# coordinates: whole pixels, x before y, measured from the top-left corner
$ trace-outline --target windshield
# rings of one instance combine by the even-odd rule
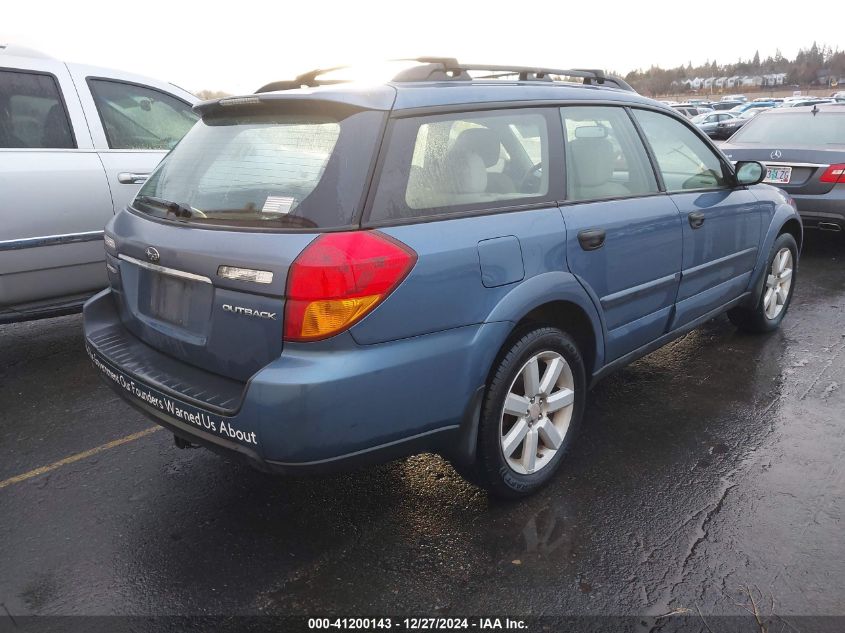
[[[139,192],[132,205],[137,210],[158,217],[202,224],[275,229],[339,228],[350,225],[362,202],[368,172],[384,117],[380,112],[358,111],[344,118],[309,114],[267,114],[206,117],[197,124],[165,159]]]
[[[845,145],[845,113],[820,112],[814,115],[810,110],[786,113],[762,113],[748,122],[732,137],[731,143],[757,143],[771,145]]]
[[[705,122],[707,118],[709,113],[703,113],[705,114],[700,114],[696,116],[691,119],[691,122],[696,123],[701,123]]]

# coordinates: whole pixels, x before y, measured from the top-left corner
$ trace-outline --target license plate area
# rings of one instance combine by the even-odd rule
[[[763,181],[764,183],[779,184],[787,184],[790,182],[792,171],[792,167],[768,167],[766,176]]]
[[[149,296],[148,313],[151,317],[182,327],[186,326],[189,320],[191,299],[191,286],[194,282],[158,273],[150,273],[149,278],[150,285],[149,290]]]
[[[147,269],[140,268],[137,289],[137,309],[142,319],[155,328],[157,324],[167,328],[171,336],[187,336],[193,344],[203,344],[209,328],[210,313],[214,290],[212,285],[198,281]]]

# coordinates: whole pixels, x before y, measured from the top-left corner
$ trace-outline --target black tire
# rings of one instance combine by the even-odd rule
[[[745,307],[736,307],[727,312],[731,322],[739,329],[747,332],[756,333],[771,332],[779,327],[788,310],[795,287],[798,268],[798,248],[794,237],[787,232],[778,236],[774,243],[767,260],[761,292],[756,304],[753,308]],[[775,256],[784,248],[788,248],[792,256],[792,278],[787,297],[780,312],[773,318],[767,317],[764,303],[767,289],[766,280],[770,273]]]
[[[586,399],[586,377],[582,356],[573,338],[561,330],[550,327],[534,327],[519,331],[510,340],[496,361],[481,409],[479,425],[477,472],[483,486],[495,496],[512,499],[526,496],[536,491],[553,477],[579,429]],[[567,430],[559,447],[542,468],[530,474],[521,474],[512,469],[505,458],[501,444],[502,433],[501,428],[505,399],[518,374],[530,359],[541,352],[555,352],[561,355],[568,365],[574,386],[574,400]]]

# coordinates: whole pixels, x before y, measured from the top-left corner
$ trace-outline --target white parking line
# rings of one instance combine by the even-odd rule
[[[0,489],[48,473],[61,467],[87,458],[99,453],[122,445],[142,438],[158,431],[163,430],[163,427],[155,426],[93,448],[67,457],[48,465],[43,466],[19,475],[0,481]]]

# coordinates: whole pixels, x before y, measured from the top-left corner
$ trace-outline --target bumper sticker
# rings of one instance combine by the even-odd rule
[[[167,417],[186,423],[206,433],[214,434],[250,446],[257,447],[259,443],[256,433],[235,428],[231,419],[220,416],[172,398],[128,376],[113,367],[86,343],[86,351],[93,364],[107,380],[122,392],[125,397],[137,400],[163,413]]]

